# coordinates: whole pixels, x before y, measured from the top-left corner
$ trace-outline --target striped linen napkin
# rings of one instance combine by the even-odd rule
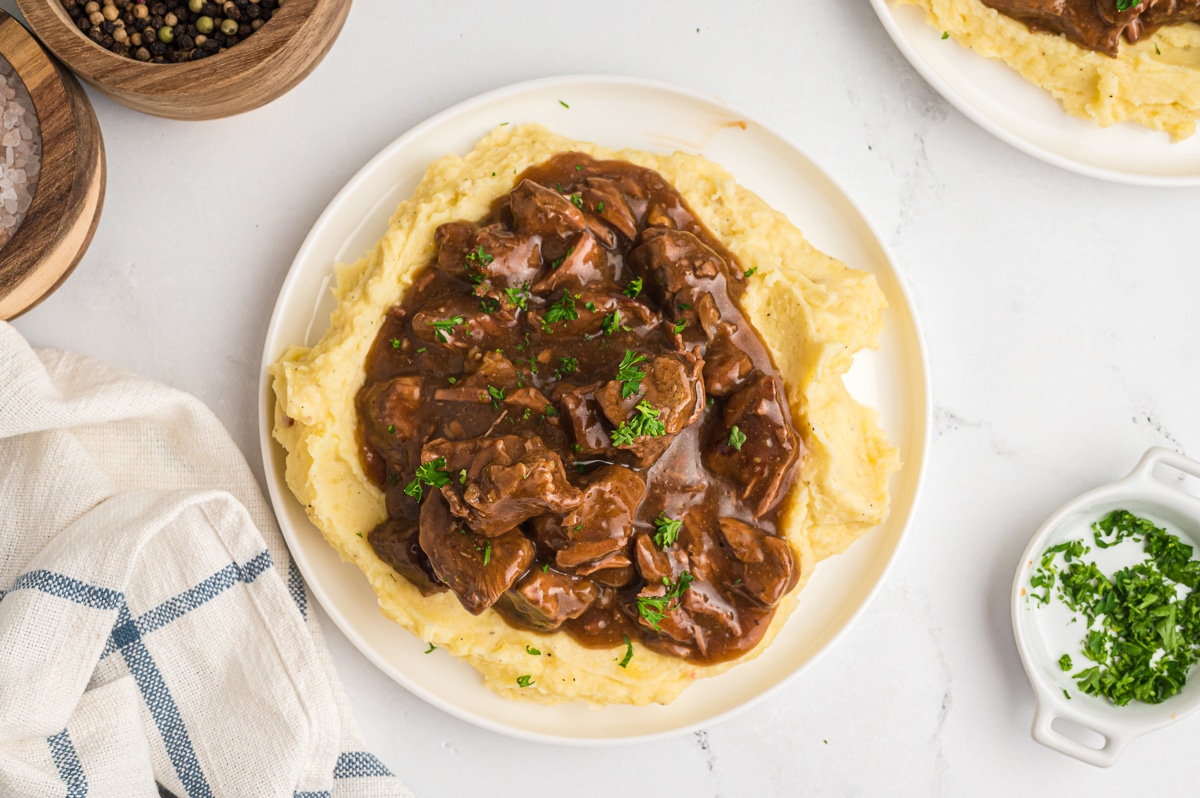
[[[210,411],[191,396],[67,353],[31,350],[14,328],[0,321],[0,796],[88,796],[126,798],[159,796],[156,783],[180,798],[412,796],[362,742],[334,670],[302,580],[240,451]]]

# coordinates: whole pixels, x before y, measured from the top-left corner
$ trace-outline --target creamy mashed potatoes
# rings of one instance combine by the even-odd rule
[[[665,156],[631,150],[613,151],[560,137],[539,126],[498,127],[464,157],[449,155],[431,165],[411,198],[400,204],[383,239],[358,263],[337,266],[336,307],[328,330],[315,348],[292,347],[271,369],[276,400],[275,438],[287,449],[286,476],[289,485],[334,549],[361,569],[377,593],[382,611],[420,638],[472,663],[490,688],[509,698],[643,704],[671,701],[694,680],[720,673],[741,660],[705,667],[656,653],[636,643],[627,669],[617,666],[625,649],[585,649],[564,633],[545,635],[513,628],[491,609],[476,617],[465,611],[452,591],[426,597],[375,555],[365,536],[386,517],[383,494],[369,480],[360,461],[354,399],[365,378],[364,363],[385,312],[402,298],[416,273],[435,257],[434,230],[445,221],[484,218],[493,200],[512,189],[520,172],[568,149],[605,159],[623,159],[659,172],[678,189],[702,223],[748,268],[756,268],[742,301],[782,373],[793,417],[809,451],[785,507],[782,527],[802,566],[801,584],[781,602],[762,644],[741,659],[753,658],[768,645],[796,605],[796,594],[818,560],[840,552],[888,515],[888,476],[900,466],[896,451],[887,444],[874,411],[853,401],[841,383],[856,350],[877,346],[885,300],[874,278],[815,250],[786,218],[739,185],[719,165],[681,153]],[[522,689],[516,679],[527,674],[533,683]],[[542,656],[529,656],[527,643],[541,650]]]
[[[1121,41],[1119,56],[1115,59],[1079,46],[1055,33],[1032,33],[1027,26],[984,5],[980,0],[895,0],[900,4],[917,5],[925,10],[930,24],[983,56],[1006,63],[1025,78],[1050,92],[1072,116],[1091,119],[1105,127],[1128,120],[1170,134],[1176,141],[1192,135],[1200,112],[1200,26],[1192,23],[1165,27],[1136,44]]]

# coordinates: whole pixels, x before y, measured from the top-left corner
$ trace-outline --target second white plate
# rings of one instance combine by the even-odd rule
[[[1172,143],[1168,135],[1129,123],[1106,128],[1068,115],[1048,92],[1028,82],[1005,64],[985,58],[941,34],[925,21],[925,12],[913,5],[897,6],[890,0],[871,0],[879,19],[905,57],[935,90],[976,124],[1011,145],[1043,161],[1090,177],[1131,184],[1158,186],[1200,186],[1200,133],[1180,143]]]
[[[698,728],[759,700],[794,676],[837,639],[868,602],[893,559],[914,509],[925,462],[929,425],[928,384],[922,343],[906,292],[877,236],[841,189],[809,159],[779,135],[714,99],[671,86],[628,78],[570,77],[523,83],[469,100],[419,125],[388,146],[353,178],[323,213],[300,250],[279,296],[266,340],[261,385],[260,438],[269,492],[290,550],[317,599],[357,648],[392,678],[432,704],[484,728],[538,741],[584,744],[627,743]],[[692,687],[670,706],[613,706],[597,711],[579,703],[549,706],[503,700],[486,689],[472,667],[440,651],[425,655],[425,644],[380,614],[376,597],[357,567],[343,562],[310,522],[284,482],[284,452],[272,439],[273,401],[267,369],[291,344],[314,344],[326,328],[332,303],[328,289],[335,261],[354,261],[384,233],[397,202],[411,194],[429,163],[449,152],[465,153],[492,127],[504,123],[539,122],[567,136],[610,146],[699,153],[729,168],[740,181],[799,224],[816,247],[877,277],[890,305],[880,351],[859,354],[847,382],[857,398],[879,409],[888,438],[899,447],[905,467],[892,481],[891,518],[841,555],[821,564],[801,596],[799,607],[775,642],[757,659]]]

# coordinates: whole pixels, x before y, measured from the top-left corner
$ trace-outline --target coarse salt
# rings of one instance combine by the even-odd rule
[[[40,172],[41,142],[38,121],[31,97],[19,76],[8,61],[0,54],[0,248],[4,247],[15,234],[33,200]]]

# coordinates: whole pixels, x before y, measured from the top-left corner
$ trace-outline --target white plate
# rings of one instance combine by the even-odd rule
[[[261,445],[269,491],[288,545],[316,598],[359,650],[393,679],[435,706],[487,729],[543,742],[592,744],[640,741],[702,727],[764,697],[800,671],[840,635],[867,603],[893,559],[914,508],[925,462],[929,425],[928,385],[922,341],[905,289],[875,233],[841,189],[807,157],[773,131],[715,99],[671,86],[626,77],[564,77],[530,82],[488,93],[445,111],[404,134],[368,163],[334,199],[309,233],[281,290],[266,339],[261,385]],[[451,151],[464,154],[491,128],[502,123],[539,122],[565,135],[610,146],[699,153],[729,168],[745,184],[800,225],[815,245],[855,267],[875,273],[890,304],[881,350],[860,355],[847,380],[856,396],[878,408],[890,440],[899,446],[905,466],[892,482],[892,517],[841,556],[822,563],[801,595],[799,607],[771,648],[756,660],[693,686],[670,706],[589,708],[579,703],[551,707],[503,700],[486,689],[472,667],[442,652],[424,655],[425,645],[379,612],[375,595],[356,566],[342,562],[310,523],[284,482],[284,452],[270,437],[274,406],[266,369],[293,343],[316,343],[327,325],[332,302],[327,291],[334,262],[358,259],[385,231],[388,218],[400,200],[410,195],[429,163]]]
[[[1003,63],[987,59],[951,39],[941,40],[942,33],[926,23],[924,10],[912,5],[897,6],[890,0],[870,0],[884,26],[906,58],[935,90],[972,121],[1007,143],[1045,162],[1091,177],[1125,183],[1156,186],[1200,185],[1200,134],[1173,144],[1167,134],[1127,122],[1107,128],[1068,115],[1048,92],[1029,82]]]

